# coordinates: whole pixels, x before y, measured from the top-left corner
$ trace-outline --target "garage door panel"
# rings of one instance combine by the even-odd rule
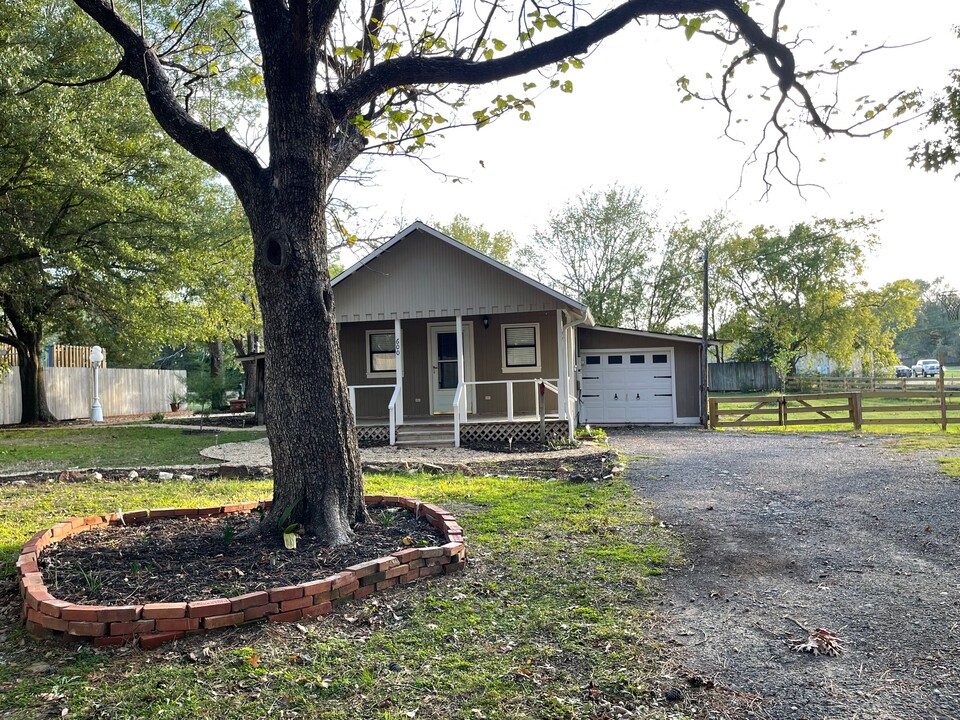
[[[674,421],[673,400],[673,366],[668,353],[637,350],[611,353],[595,352],[581,353],[581,418],[584,423],[669,423]]]

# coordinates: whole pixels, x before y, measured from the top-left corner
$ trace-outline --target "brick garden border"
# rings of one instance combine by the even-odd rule
[[[407,497],[371,495],[365,497],[366,505],[398,506],[427,517],[431,524],[445,535],[447,542],[441,546],[404,549],[382,557],[356,564],[323,579],[230,597],[184,602],[115,606],[78,605],[58,599],[47,591],[38,562],[42,549],[64,538],[94,527],[141,524],[155,518],[222,516],[270,508],[272,501],[250,502],[202,508],[140,510],[123,514],[122,518],[116,513],[69,519],[36,534],[23,548],[17,562],[25,625],[28,632],[35,636],[92,641],[97,647],[137,644],[143,649],[152,649],[190,634],[253,622],[288,622],[325,615],[348,600],[360,600],[376,592],[431,576],[456,572],[466,565],[466,552],[462,528],[451,514],[437,506]]]

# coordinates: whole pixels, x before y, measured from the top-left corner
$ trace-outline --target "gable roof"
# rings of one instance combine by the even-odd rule
[[[338,321],[385,319],[389,316],[401,317],[434,316],[457,314],[485,314],[562,308],[572,310],[592,325],[593,319],[587,306],[513,269],[435,229],[419,221],[410,225],[378,248],[332,279],[337,306]],[[435,281],[438,293],[450,295],[449,299],[426,298],[432,286],[422,281],[426,276]],[[412,244],[408,253],[394,254],[405,240]],[[356,281],[362,276],[377,281],[375,288]],[[471,259],[460,262],[458,252]],[[418,250],[421,254],[414,259],[408,257]],[[427,300],[437,307],[426,307]]]

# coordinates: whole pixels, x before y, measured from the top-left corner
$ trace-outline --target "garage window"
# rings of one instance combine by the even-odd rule
[[[382,377],[395,376],[396,370],[397,351],[394,331],[367,331],[366,335],[367,357],[367,376],[372,377]]]
[[[587,365],[599,365],[601,361],[600,356],[586,356],[585,360]]]
[[[652,362],[655,364],[666,364],[668,361],[668,356],[665,354],[654,354],[652,357]]]
[[[607,362],[612,365],[615,364],[623,364],[623,356],[619,355],[612,355],[608,357]]]
[[[645,364],[645,355],[631,355],[630,360],[631,364]]]
[[[502,371],[506,373],[513,372],[535,372],[541,370],[540,346],[540,335],[538,322],[527,324],[510,324],[501,326],[502,336],[502,358],[503,364]]]

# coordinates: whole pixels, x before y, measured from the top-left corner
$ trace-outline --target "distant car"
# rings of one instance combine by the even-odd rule
[[[907,377],[913,377],[913,368],[902,365],[898,365],[894,369],[896,378]]]
[[[938,360],[934,359],[924,359],[919,361],[911,368],[914,376],[930,377],[939,375],[940,370],[940,364]]]

